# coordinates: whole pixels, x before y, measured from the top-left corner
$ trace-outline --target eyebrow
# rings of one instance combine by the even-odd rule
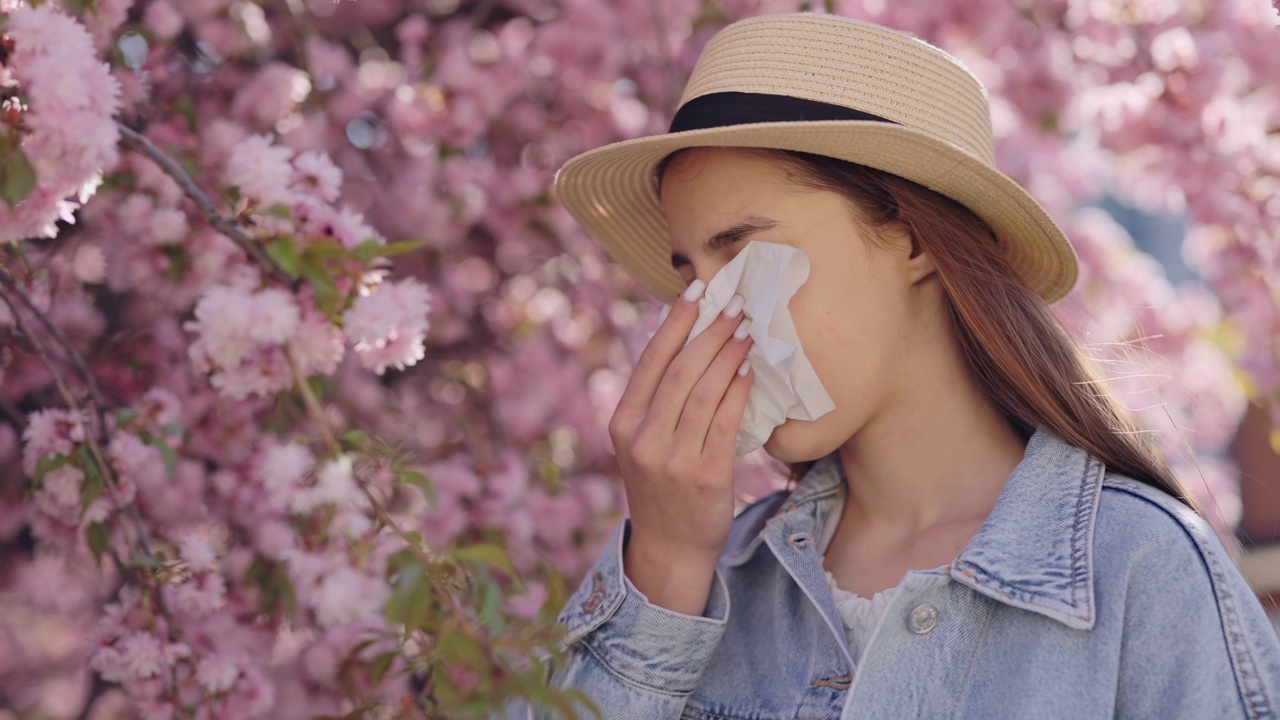
[[[713,235],[703,242],[702,248],[703,252],[709,254],[728,246],[750,235],[770,229],[777,225],[776,221],[759,216],[751,215],[732,226]],[[678,253],[672,253],[671,258],[672,267],[676,269],[693,263],[685,256]]]

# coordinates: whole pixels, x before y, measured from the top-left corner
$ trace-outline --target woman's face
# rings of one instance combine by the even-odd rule
[[[907,234],[887,229],[869,231],[856,222],[852,203],[835,192],[814,189],[797,181],[790,167],[751,151],[715,148],[685,151],[668,166],[661,187],[661,205],[669,225],[674,267],[689,281],[697,278],[707,282],[751,240],[785,244],[802,250],[810,260],[810,277],[794,296],[789,306],[805,354],[834,402],[836,410],[814,421],[789,420],[776,429],[764,449],[784,463],[819,459],[845,443],[911,389],[910,379],[919,353],[937,333],[939,291],[932,279],[932,265],[924,254],[914,254]],[[734,227],[746,230],[728,246],[712,249],[703,246],[708,239]]]

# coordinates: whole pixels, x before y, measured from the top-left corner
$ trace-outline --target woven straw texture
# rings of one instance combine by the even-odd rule
[[[994,149],[987,97],[979,81],[951,56],[911,36],[871,24],[828,15],[800,14],[766,16],[733,23],[714,37],[701,55],[680,102],[723,91],[784,95],[857,109],[893,121],[815,121],[756,123],[667,134],[612,144],[572,158],[556,175],[556,193],[567,209],[645,288],[667,303],[676,299],[685,283],[671,266],[667,227],[658,202],[654,169],[670,152],[689,147],[751,147],[793,150],[829,156],[884,170],[928,187],[967,206],[990,225],[1013,268],[1035,293],[1051,303],[1069,292],[1078,274],[1075,254],[1060,229],[1032,197],[994,166]]]

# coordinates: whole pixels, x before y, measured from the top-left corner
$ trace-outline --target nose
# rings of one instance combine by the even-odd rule
[[[697,279],[709,284],[714,276],[729,262],[727,258],[709,257],[694,258],[688,267],[691,267],[693,271],[693,276],[690,280]]]

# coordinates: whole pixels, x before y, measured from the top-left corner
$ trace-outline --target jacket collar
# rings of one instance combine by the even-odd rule
[[[1092,545],[1094,524],[1105,468],[1099,459],[1045,431],[1037,431],[1028,442],[1023,459],[1010,475],[988,519],[948,569],[951,578],[1001,603],[1041,614],[1076,629],[1091,629],[1095,621]],[[731,544],[724,557],[728,566],[740,565],[750,557],[770,532],[795,532],[803,526],[816,537],[824,537],[827,523],[843,502],[846,479],[840,462],[834,453],[818,461],[772,517],[759,519],[752,530],[739,536],[740,542]]]

